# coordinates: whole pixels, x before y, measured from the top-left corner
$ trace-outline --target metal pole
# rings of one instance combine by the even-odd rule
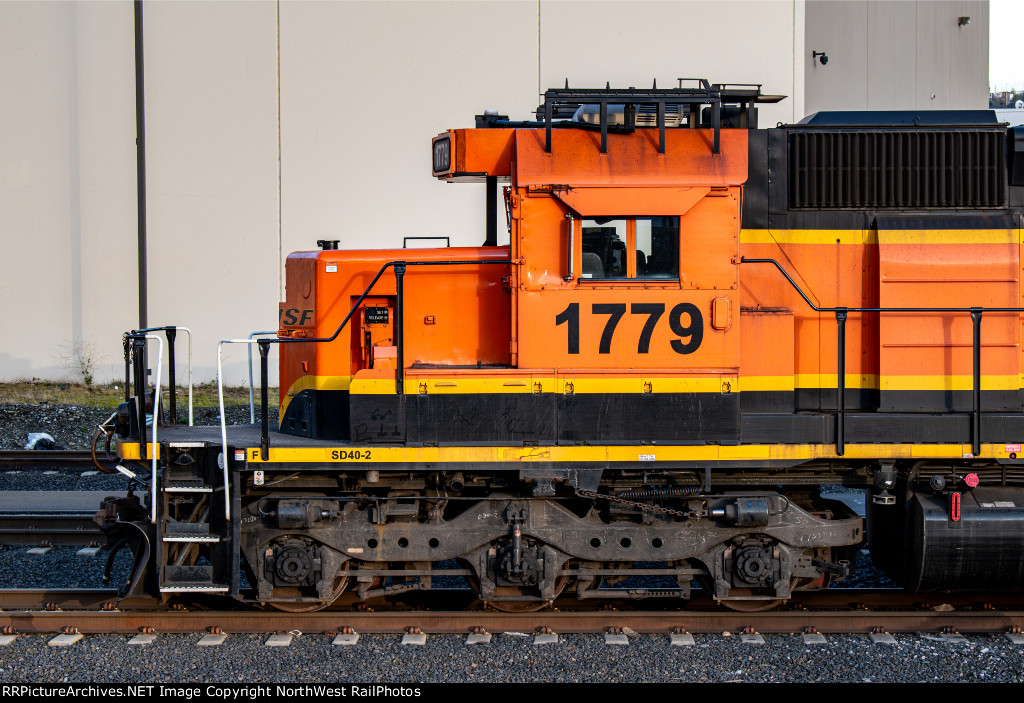
[[[146,214],[145,124],[143,42],[143,13],[142,0],[134,0],[135,77],[136,98],[137,154],[137,198],[138,220],[138,262],[139,302],[139,329],[148,328],[147,317],[148,304],[147,297]]]

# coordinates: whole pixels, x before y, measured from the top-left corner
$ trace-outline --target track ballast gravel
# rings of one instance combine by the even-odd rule
[[[464,636],[430,635],[425,646],[401,646],[399,635],[364,635],[354,647],[331,646],[331,638],[317,634],[298,636],[289,647],[265,647],[266,635],[230,635],[224,645],[215,649],[196,647],[200,635],[160,635],[154,644],[144,647],[127,647],[127,635],[89,636],[69,648],[47,647],[48,636],[23,636],[0,651],[0,680],[7,682],[334,682],[357,683],[549,682],[986,682],[1021,682],[1024,649],[999,636],[973,636],[958,644],[942,642],[932,635],[900,634],[895,645],[875,645],[864,635],[829,635],[827,645],[805,646],[799,635],[767,635],[764,645],[742,645],[737,636],[695,635],[696,647],[672,647],[665,635],[637,635],[628,646],[606,646],[600,635],[562,635],[558,644],[533,646],[532,637],[496,633],[489,645],[466,646]]]

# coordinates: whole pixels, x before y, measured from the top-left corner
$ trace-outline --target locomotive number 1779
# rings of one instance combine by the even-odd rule
[[[671,348],[678,354],[690,354],[698,350],[703,340],[703,317],[699,309],[691,303],[684,302],[673,307],[669,313],[668,322],[672,332],[680,338],[671,340]],[[612,342],[618,324],[627,311],[627,303],[593,303],[591,309],[591,315],[608,315],[598,346],[598,354],[610,354]],[[637,343],[637,353],[649,354],[651,337],[666,308],[665,303],[633,303],[628,306],[630,315],[647,315]],[[580,304],[573,302],[555,317],[556,327],[566,323],[568,327],[568,354],[580,354]],[[683,315],[688,316],[688,324],[683,324]]]

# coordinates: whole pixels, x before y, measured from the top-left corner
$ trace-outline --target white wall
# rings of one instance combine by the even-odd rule
[[[134,93],[131,7],[113,3],[0,3],[0,92],[4,97],[0,114],[0,221],[4,251],[0,265],[0,378],[62,376],[61,357],[72,356],[73,340],[87,339],[108,362],[120,360],[119,337],[136,308]],[[129,298],[127,306],[113,297],[119,287]]]
[[[802,117],[799,97],[792,99],[801,90],[794,64],[794,28],[802,23],[802,3],[765,0],[718,2],[652,2],[638,1],[542,2],[540,8],[541,30],[540,90],[563,86],[567,77],[571,87],[603,87],[608,80],[615,87],[650,87],[655,77],[660,88],[677,87],[677,77],[705,78],[714,83],[760,83],[764,93],[791,96],[779,104],[759,107],[759,122],[762,127]]]
[[[277,329],[278,250],[277,59],[276,4],[268,2],[157,2],[144,4],[149,298],[149,325],[176,324],[192,327],[199,378],[215,379],[217,339],[244,337],[251,331]],[[236,345],[225,349],[225,367],[239,383],[244,373],[245,347]],[[129,326],[137,325],[135,307],[127,305],[122,320]]]
[[[834,4],[799,0],[662,2],[533,0],[444,2],[145,2],[145,42],[150,323],[192,326],[199,380],[214,379],[216,340],[276,326],[284,259],[291,250],[314,248],[316,239],[340,239],[345,247],[399,246],[404,235],[450,235],[453,245],[483,242],[483,185],[436,183],[429,174],[429,139],[443,129],[473,125],[473,116],[491,107],[518,119],[529,119],[546,87],[575,86],[675,85],[677,76],[704,77],[714,82],[763,83],[765,92],[791,96],[778,105],[761,107],[761,125],[798,120],[829,86],[815,81],[805,34],[804,10],[818,18]],[[132,5],[128,2],[0,2],[0,89],[5,98],[0,116],[0,216],[6,255],[0,264],[0,378],[71,376],[57,358],[77,339],[98,349],[97,377],[117,378],[122,371],[120,332],[137,326],[135,124]],[[226,356],[230,382],[243,381],[245,352],[236,347]],[[968,3],[975,34],[986,28],[987,3]],[[878,83],[879,100],[914,88]]]
[[[401,247],[403,236],[450,235],[453,245],[477,245],[484,241],[484,186],[438,182],[431,177],[430,139],[446,128],[472,126],[474,116],[492,107],[521,120],[537,105],[537,2],[382,2],[308,3],[281,4],[282,251],[315,248],[316,239],[340,239],[342,248]]]
[[[988,99],[988,62],[989,6],[986,0],[807,0],[803,62],[806,79],[807,113],[823,110],[941,109],[986,109]],[[825,66],[814,60],[813,51],[825,51],[829,60]],[[959,26],[958,17],[971,17],[970,24]]]

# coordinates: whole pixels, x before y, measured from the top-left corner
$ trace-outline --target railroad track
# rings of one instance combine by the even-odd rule
[[[94,468],[90,452],[85,450],[2,450],[0,454],[0,470],[58,470],[63,469],[78,470]],[[99,460],[101,465],[112,470],[117,461],[109,461],[100,451]]]
[[[199,632],[262,633],[298,630],[304,633],[335,633],[350,630],[362,633],[395,633],[464,634],[474,632],[508,632],[605,633],[621,631],[640,633],[792,633],[805,632],[830,633],[927,632],[971,634],[1019,632],[1024,625],[1024,600],[1010,596],[989,604],[971,596],[945,596],[928,604],[918,597],[895,592],[840,590],[804,596],[781,609],[753,614],[717,609],[706,600],[698,599],[683,610],[598,609],[587,610],[560,608],[533,613],[505,613],[482,609],[429,611],[385,605],[382,610],[353,609],[354,603],[346,602],[341,609],[312,613],[242,610],[206,610],[201,603],[175,610],[159,606],[155,599],[136,599],[113,605],[116,593],[106,590],[0,590],[0,629],[12,633],[76,632],[86,634],[127,634],[143,632],[180,633]]]
[[[43,546],[66,545],[89,545],[101,541],[104,537],[97,524],[93,522],[91,513],[59,514],[8,514],[0,513],[0,545],[30,545]]]
[[[25,545],[46,546],[69,545],[90,545],[104,540],[104,535],[93,520],[94,513],[99,509],[102,498],[111,495],[124,495],[118,491],[91,490],[87,491],[0,491],[0,545]]]

